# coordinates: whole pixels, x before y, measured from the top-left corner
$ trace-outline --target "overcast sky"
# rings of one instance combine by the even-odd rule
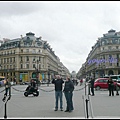
[[[85,63],[87,57],[95,43],[98,38],[103,36],[103,34],[108,33],[109,30],[112,29],[116,30],[116,32],[120,31],[120,2],[118,1],[105,1],[89,1],[91,2],[85,1],[74,1],[67,1],[54,1],[56,2],[50,1],[37,1],[27,2],[18,1],[14,2],[2,1],[4,2],[0,2],[0,39],[6,38],[13,39],[21,37],[19,36],[21,35],[26,36],[26,33],[30,32],[34,33],[36,37],[42,36],[42,39],[47,41],[48,42],[55,53],[60,59],[61,62],[68,68],[70,72],[74,71],[78,72],[78,71],[81,67],[83,63]]]

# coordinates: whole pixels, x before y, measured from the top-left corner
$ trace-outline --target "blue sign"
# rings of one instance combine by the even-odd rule
[[[101,63],[108,63],[106,62],[113,63],[117,63],[118,60],[116,58],[112,58],[112,57],[108,59],[96,59],[88,60],[88,64],[90,65],[91,64],[96,63],[96,65],[100,64]]]

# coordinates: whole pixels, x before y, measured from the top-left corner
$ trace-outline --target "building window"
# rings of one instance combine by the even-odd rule
[[[41,64],[39,64],[39,69],[41,69]]]
[[[34,48],[32,53],[36,53],[36,48],[35,50]]]
[[[10,59],[10,62],[12,62],[12,56]]]
[[[14,49],[14,53],[15,55],[15,51]]]
[[[111,50],[111,46],[108,46],[108,49]]]
[[[21,49],[21,53],[23,53],[23,49]]]
[[[33,60],[35,63],[36,56],[35,57],[34,55]]]
[[[26,68],[29,69],[29,64],[28,65],[27,63]]]
[[[29,49],[26,49],[26,52],[29,52]]]
[[[1,57],[1,64],[3,64],[3,59]]]
[[[39,57],[39,61],[41,61],[41,57]]]
[[[36,68],[35,64],[33,64],[33,68]]]
[[[10,65],[10,69],[12,69],[12,65]]]
[[[23,64],[21,64],[21,70],[23,68]]]
[[[22,61],[22,56],[21,58],[21,63]]]
[[[15,57],[13,58],[14,60],[13,61],[15,62]]]
[[[6,58],[4,58],[4,65],[6,62]]]
[[[7,58],[7,63],[9,63],[9,58]]]
[[[116,46],[116,49],[120,48],[118,47],[120,46]]]
[[[26,56],[26,61],[29,61],[29,56]]]

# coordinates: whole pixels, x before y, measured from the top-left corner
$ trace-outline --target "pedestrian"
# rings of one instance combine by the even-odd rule
[[[5,88],[4,98],[2,99],[3,101],[4,102],[8,94],[8,90],[9,92],[9,100],[11,96],[11,85],[9,80],[8,79],[7,77],[4,82]]]
[[[114,82],[110,76],[109,79],[107,82],[108,84],[109,96],[111,96],[111,93],[113,97],[114,95]]]
[[[74,85],[72,81],[71,81],[69,77],[67,77],[65,83],[63,91],[65,96],[67,105],[66,108],[65,112],[72,112],[72,110],[74,110],[72,98],[73,98]]]
[[[32,79],[30,83],[30,91],[34,92],[32,91],[34,91],[36,86],[37,86],[36,83],[37,82]]]
[[[48,79],[47,84],[48,87],[50,83],[50,79]]]
[[[92,95],[90,96],[92,96],[96,95],[94,93],[94,81],[95,81],[94,77],[89,78],[91,79],[90,82],[90,86]]]
[[[80,82],[80,87],[82,85],[83,81],[83,79],[81,79]]]
[[[62,98],[63,94],[62,96],[63,92],[62,94],[63,84],[64,82],[60,75],[56,75],[55,78],[53,78],[52,82],[55,86],[55,101],[56,99],[55,104],[55,111],[59,110],[58,109],[58,102],[60,99],[60,110],[63,111],[63,103]]]

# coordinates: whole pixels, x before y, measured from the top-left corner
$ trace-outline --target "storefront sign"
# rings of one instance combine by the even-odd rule
[[[96,63],[96,65],[100,64],[101,63],[108,63],[106,62],[111,63],[117,63],[118,60],[116,58],[112,58],[112,57],[108,59],[96,59],[88,60],[88,64],[90,64],[88,65]]]

